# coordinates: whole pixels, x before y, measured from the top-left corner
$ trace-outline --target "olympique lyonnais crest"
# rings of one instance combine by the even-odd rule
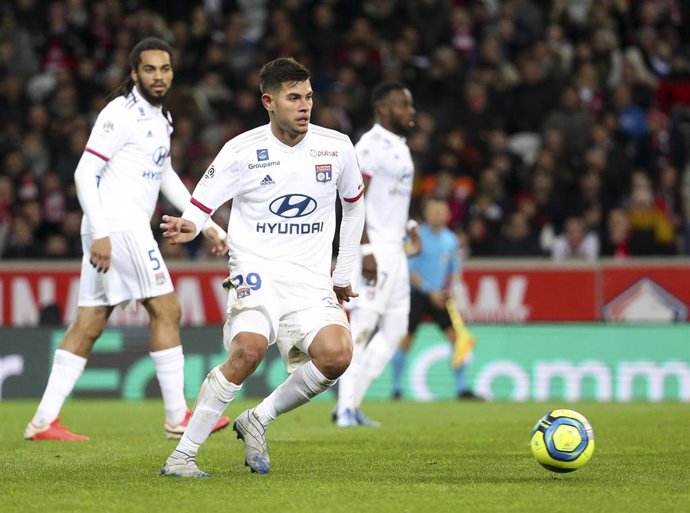
[[[332,164],[323,164],[321,165],[315,165],[315,169],[316,179],[318,182],[325,183],[332,179]]]

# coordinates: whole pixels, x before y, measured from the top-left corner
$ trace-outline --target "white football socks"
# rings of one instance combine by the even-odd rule
[[[356,405],[354,401],[357,384],[360,378],[365,363],[364,356],[367,342],[377,325],[379,318],[379,313],[362,308],[358,308],[351,311],[350,316],[350,322],[353,345],[352,359],[348,368],[345,372],[338,380],[338,392],[337,415],[341,417],[347,409],[354,410]]]
[[[86,365],[87,359],[65,350],[61,349],[57,349],[54,356],[53,364],[47,385],[40,403],[32,421],[35,426],[43,426],[49,424],[56,419],[66,399],[72,391],[78,379],[82,373]]]
[[[290,411],[306,403],[312,398],[333,386],[338,381],[328,379],[317,369],[313,362],[309,361],[299,367],[267,397],[256,407],[254,413],[261,423],[266,426],[279,415]]]
[[[242,385],[237,385],[228,381],[222,373],[218,365],[210,371],[202,385],[189,423],[176,449],[194,457],[197,453],[200,446],[208,437],[229,403],[234,399],[236,393],[241,389]]]
[[[165,411],[166,423],[172,426],[177,426],[183,421],[186,413],[187,405],[184,394],[184,357],[182,346],[178,346],[149,353],[154,363],[164,405]]]
[[[337,414],[339,416],[343,415],[345,410],[349,409],[352,410],[355,408],[354,400],[357,383],[361,373],[364,362],[363,358],[365,351],[363,345],[357,344],[353,344],[352,358],[349,367],[345,372],[338,380],[338,391]]]
[[[353,400],[355,408],[359,408],[366,393],[372,382],[381,375],[393,356],[399,345],[399,341],[393,342],[384,336],[383,332],[379,331],[371,340],[365,350],[362,359],[363,363],[356,382]]]

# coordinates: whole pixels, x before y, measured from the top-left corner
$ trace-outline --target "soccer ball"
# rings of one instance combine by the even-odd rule
[[[532,431],[530,443],[532,455],[543,467],[554,472],[563,473],[575,471],[583,466],[590,460],[595,448],[594,434],[591,426],[586,418],[581,414],[575,411],[567,409],[557,409],[549,412],[539,420]]]

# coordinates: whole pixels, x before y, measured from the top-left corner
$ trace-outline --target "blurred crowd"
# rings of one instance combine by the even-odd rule
[[[453,210],[450,227],[462,237],[466,256],[541,256],[561,259],[690,254],[690,2],[677,0],[187,0],[13,0],[0,6],[0,259],[73,258],[81,255],[79,228],[81,215],[72,177],[97,113],[128,72],[128,52],[140,38],[154,34],[173,44],[175,81],[168,101],[175,128],[171,150],[173,166],[191,189],[227,139],[267,121],[258,90],[258,71],[265,60],[291,55],[311,69],[315,94],[314,123],[346,132],[355,143],[372,122],[369,92],[382,79],[402,79],[413,93],[417,109],[416,129],[408,140],[416,165],[415,206],[424,195],[444,196]],[[188,248],[161,246],[168,256],[207,256],[202,244]],[[157,215],[174,210],[162,201]]]

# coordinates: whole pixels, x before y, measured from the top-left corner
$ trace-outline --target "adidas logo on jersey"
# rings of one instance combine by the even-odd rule
[[[260,183],[260,186],[264,186],[271,185],[275,184],[275,182],[271,177],[270,175],[266,175],[262,180]]]

